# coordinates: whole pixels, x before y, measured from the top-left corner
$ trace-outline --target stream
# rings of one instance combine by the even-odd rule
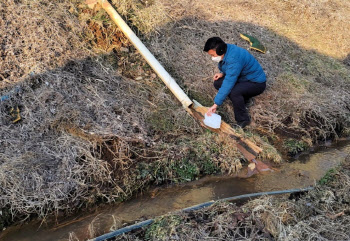
[[[280,190],[306,187],[315,184],[330,169],[338,166],[350,153],[350,140],[342,140],[335,144],[317,148],[309,153],[302,154],[295,160],[291,162],[286,162],[276,168],[274,172],[270,172],[263,174],[255,175],[249,178],[242,178],[222,176],[209,176],[199,180],[179,185],[175,185],[166,187],[156,188],[146,193],[137,195],[132,199],[123,203],[110,205],[105,205],[88,212],[82,212],[72,217],[66,218],[61,220],[49,221],[43,224],[39,221],[34,220],[25,224],[10,227],[0,233],[0,240],[9,241],[35,241],[72,240],[85,240],[99,236],[103,234],[117,229],[128,224],[132,224],[137,220],[153,218],[157,216],[205,202],[250,193]]]

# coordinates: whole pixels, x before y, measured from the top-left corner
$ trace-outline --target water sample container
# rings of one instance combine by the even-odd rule
[[[217,114],[214,113],[210,116],[209,117],[206,113],[205,115],[204,124],[208,126],[209,127],[216,129],[220,128],[221,122],[221,116]]]

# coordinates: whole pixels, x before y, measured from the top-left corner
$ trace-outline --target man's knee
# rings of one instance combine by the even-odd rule
[[[242,93],[240,92],[242,91],[240,91],[235,88],[233,88],[230,93],[229,95],[230,99],[239,99],[244,98]]]
[[[232,102],[234,106],[237,105],[243,105],[244,103],[244,97],[239,93],[231,92],[229,96],[229,97]]]
[[[222,81],[216,80],[218,81],[214,81],[213,84],[216,89],[219,90],[222,84]]]
[[[225,77],[222,77],[217,80],[213,82],[214,87],[218,90],[220,89],[223,83],[223,81]]]

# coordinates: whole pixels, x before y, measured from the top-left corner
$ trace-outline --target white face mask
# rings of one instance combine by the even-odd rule
[[[215,62],[220,62],[222,60],[222,56],[218,56],[216,57],[212,57],[212,60]]]

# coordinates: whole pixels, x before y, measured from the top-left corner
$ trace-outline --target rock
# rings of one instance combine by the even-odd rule
[[[305,177],[309,178],[310,176],[310,172],[308,171],[303,170],[299,170],[298,174],[297,175],[301,177]]]
[[[129,50],[130,49],[123,47],[121,47],[120,50],[122,52],[127,52],[128,54]]]

